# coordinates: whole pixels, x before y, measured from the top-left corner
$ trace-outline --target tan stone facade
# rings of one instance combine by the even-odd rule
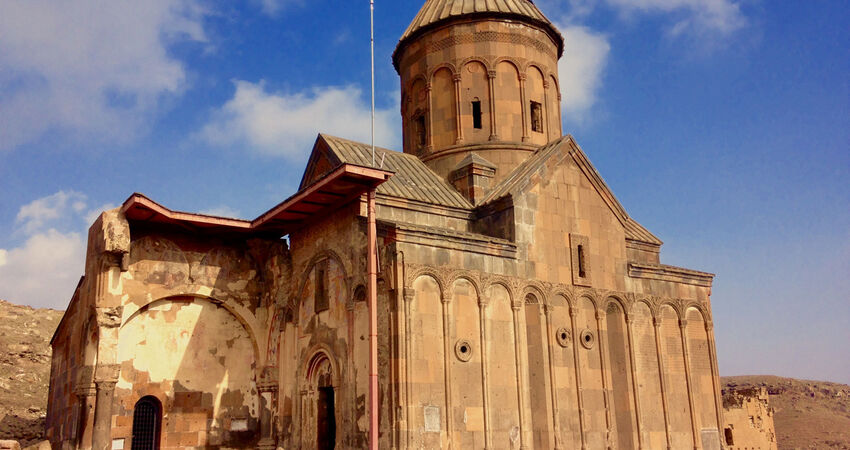
[[[572,137],[561,136],[556,63],[563,45],[559,34],[529,1],[512,0],[513,8],[464,11],[473,1],[456,1],[457,12],[443,14],[447,0],[430,0],[401,41],[394,60],[401,75],[404,153],[378,149],[382,169],[371,168],[368,146],[321,134],[315,144],[298,193],[251,222],[172,211],[136,193],[118,209],[104,213],[90,229],[86,272],[55,335],[47,434],[55,448],[129,448],[150,438],[161,448],[364,448],[368,438],[368,344],[366,191],[377,190],[379,427],[381,448],[720,449],[722,416],[710,303],[712,274],[660,264],[661,241],[628,216]]]
[[[724,442],[729,450],[777,450],[777,443],[774,422],[774,410],[770,407],[769,396],[766,388],[735,389],[723,390],[724,426]]]

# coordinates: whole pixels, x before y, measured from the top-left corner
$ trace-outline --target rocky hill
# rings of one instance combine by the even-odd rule
[[[26,445],[41,440],[46,414],[51,352],[49,342],[64,312],[48,309],[34,309],[29,307],[15,305],[0,299],[0,439],[15,439]]]
[[[836,383],[793,379],[774,376],[735,376],[721,378],[723,388],[743,388],[763,386],[767,388],[770,398],[770,404],[775,409],[774,422],[779,450],[804,449],[850,449],[850,386]]]

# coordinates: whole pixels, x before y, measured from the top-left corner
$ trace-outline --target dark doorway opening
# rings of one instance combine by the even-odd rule
[[[334,401],[334,391],[333,387],[318,387],[317,415],[317,446],[319,450],[329,450],[335,448],[336,436],[336,431]]]
[[[161,423],[161,406],[159,400],[152,396],[146,396],[139,400],[134,407],[131,450],[158,450],[159,446]]]

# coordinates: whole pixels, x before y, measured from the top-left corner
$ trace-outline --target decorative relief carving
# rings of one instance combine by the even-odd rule
[[[470,342],[464,339],[461,339],[456,342],[455,347],[455,353],[458,359],[463,362],[468,362],[472,358],[473,354],[473,348]]]
[[[557,51],[552,44],[525,35],[492,31],[480,32],[454,35],[433,43],[426,44],[425,49],[426,54],[444,50],[451,47],[461,44],[467,44],[481,42],[496,42],[516,44],[529,46],[553,58],[557,58]]]
[[[595,343],[596,338],[594,332],[589,329],[584,329],[581,333],[579,338],[582,346],[586,349],[592,349]]]
[[[565,327],[560,327],[556,332],[556,339],[559,345],[565,348],[569,345],[572,340],[572,336],[570,330]]]

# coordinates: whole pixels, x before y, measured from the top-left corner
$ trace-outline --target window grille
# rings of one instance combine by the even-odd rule
[[[160,420],[161,416],[159,401],[152,397],[144,397],[137,402],[134,409],[132,433],[132,450],[157,450],[159,446]]]

